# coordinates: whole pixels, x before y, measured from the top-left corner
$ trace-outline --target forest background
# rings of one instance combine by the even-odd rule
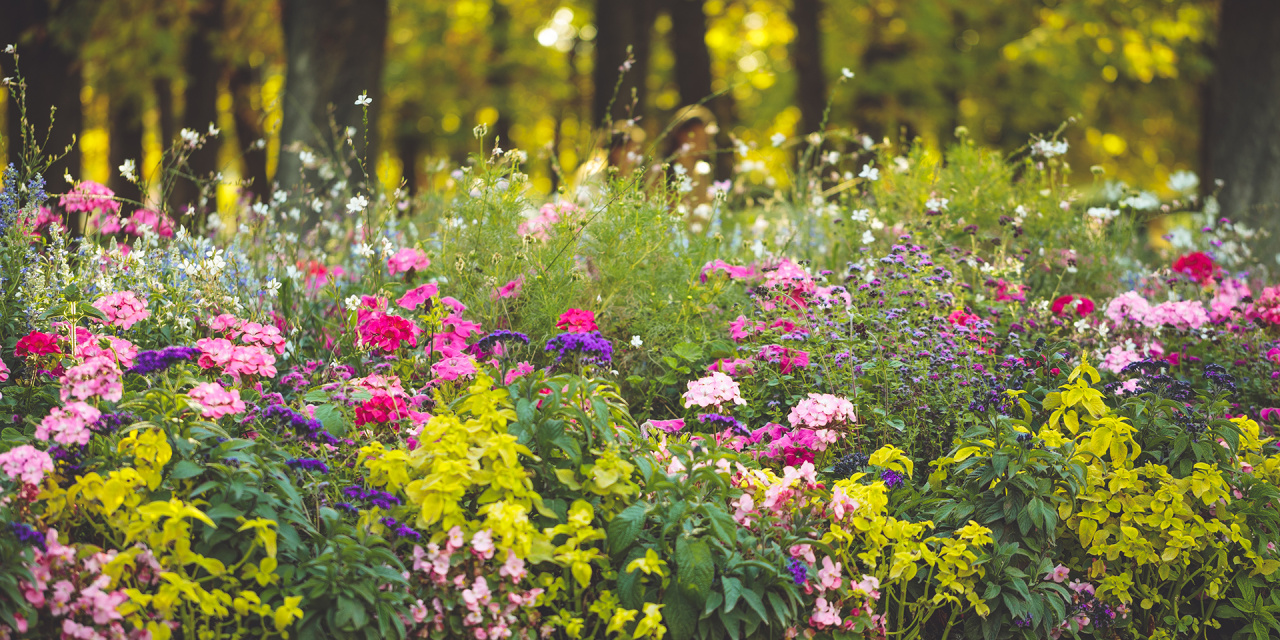
[[[1073,181],[1086,186],[1116,179],[1169,196],[1168,176],[1186,168],[1201,175],[1201,192],[1218,191],[1224,214],[1266,228],[1280,200],[1280,3],[1263,0],[367,0],[7,0],[0,9],[0,42],[17,43],[30,120],[43,132],[56,108],[48,149],[79,141],[49,172],[104,182],[124,198],[157,199],[122,177],[118,167],[134,159],[143,177],[155,177],[164,148],[184,129],[224,133],[190,156],[191,176],[221,176],[218,207],[231,208],[242,184],[259,199],[299,175],[298,142],[322,149],[336,131],[355,126],[357,152],[371,159],[383,184],[416,192],[448,185],[450,170],[479,149],[472,128],[483,122],[502,147],[526,150],[533,188],[551,194],[588,159],[607,123],[627,123],[638,136],[656,136],[690,104],[702,103],[718,122],[719,176],[741,168],[743,142],[760,167],[785,167],[788,150],[769,143],[778,133],[790,138],[826,128],[856,132],[848,139],[949,142],[961,126],[977,141],[1012,153],[1065,123]],[[6,134],[0,152],[16,161],[18,104],[2,95]],[[195,181],[174,183],[170,203],[191,202]],[[368,109],[354,99],[368,93]]]

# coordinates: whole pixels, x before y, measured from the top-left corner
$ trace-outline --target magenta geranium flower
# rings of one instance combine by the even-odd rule
[[[594,312],[588,310],[576,309],[571,308],[562,314],[558,320],[557,327],[562,331],[573,333],[587,333],[598,329],[595,319]]]
[[[427,256],[422,250],[415,248],[403,248],[398,251],[388,259],[387,263],[389,271],[393,275],[413,270],[422,271],[429,267],[430,261]]]

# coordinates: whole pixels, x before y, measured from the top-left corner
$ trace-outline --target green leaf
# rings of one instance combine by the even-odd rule
[[[722,580],[722,588],[724,592],[725,613],[733,611],[742,594],[742,583],[737,577],[724,577]]]
[[[677,567],[677,578],[680,586],[688,591],[690,596],[694,598],[699,608],[704,604],[710,592],[715,570],[710,547],[704,540],[693,540],[686,536],[681,536],[677,541],[675,556]]]
[[[703,353],[701,347],[695,344],[687,342],[683,342],[676,345],[672,348],[673,352],[678,356],[683,359],[690,362],[697,362],[703,358]]]
[[[205,513],[208,517],[216,522],[222,519],[229,518],[233,519],[240,516],[244,515],[244,512],[226,503],[220,503],[208,509]]]
[[[175,464],[173,470],[170,475],[171,479],[180,480],[195,477],[201,475],[204,471],[204,467],[188,460],[181,460]]]
[[[691,599],[682,588],[668,588],[663,598],[662,619],[672,636],[672,640],[688,640],[693,637],[697,624],[699,607]]]
[[[646,507],[645,503],[637,503],[628,507],[614,516],[607,526],[607,534],[610,553],[617,554],[623,551],[632,544],[641,530],[645,519]]]
[[[327,404],[315,406],[315,419],[321,422],[322,426],[333,435],[341,437],[347,433],[347,423],[338,407],[332,405]]]
[[[767,620],[767,614],[760,596],[754,591],[749,588],[744,588],[742,592],[742,597],[757,615],[759,620],[763,621]]]
[[[710,524],[711,529],[718,539],[727,546],[732,546],[736,540],[737,524],[729,514],[723,509],[717,505],[709,504],[703,510],[707,516]]]

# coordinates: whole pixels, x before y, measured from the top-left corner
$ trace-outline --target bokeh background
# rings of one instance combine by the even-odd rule
[[[1011,152],[1064,125],[1075,182],[1093,184],[1096,165],[1109,178],[1168,195],[1167,176],[1183,168],[1198,172],[1205,193],[1227,181],[1220,195],[1226,213],[1266,224],[1279,197],[1280,3],[1267,0],[386,0],[7,0],[0,4],[0,39],[17,44],[29,119],[41,126],[57,108],[49,147],[59,149],[75,134],[80,142],[52,170],[106,183],[127,197],[134,188],[114,168],[135,158],[143,175],[156,171],[162,150],[184,128],[205,131],[212,123],[223,135],[190,159],[195,174],[254,179],[250,189],[260,197],[297,172],[293,143],[332,144],[330,132],[356,126],[359,151],[371,159],[382,182],[416,191],[445,183],[449,169],[480,149],[472,128],[483,122],[502,147],[526,150],[534,188],[551,194],[589,155],[606,123],[626,122],[654,137],[688,105],[701,102],[717,120],[720,149],[748,142],[756,159],[782,167],[789,152],[768,143],[776,133],[794,137],[826,127],[882,139],[948,143],[962,126],[979,142]],[[18,104],[6,95],[4,152],[14,160]],[[725,152],[716,172],[733,172],[733,155]],[[372,100],[367,110],[354,101],[364,91]],[[4,76],[14,76],[12,60],[4,60]]]

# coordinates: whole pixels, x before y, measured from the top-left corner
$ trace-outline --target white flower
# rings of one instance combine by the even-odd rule
[[[265,285],[265,289],[268,293],[273,295],[278,292],[282,285],[277,279],[271,278]]]
[[[184,128],[180,132],[180,136],[187,146],[194,147],[198,145],[200,141],[200,137],[198,133],[190,129]]]
[[[360,297],[355,295],[347,297],[344,302],[346,306],[349,311],[355,311],[360,308],[361,301]]]
[[[851,220],[858,222],[865,222],[868,218],[870,211],[867,209],[858,209],[850,211],[849,215]]]
[[[640,336],[636,335],[633,335],[629,343],[634,347],[638,348],[642,346],[643,342]]]
[[[216,137],[220,134],[220,129],[216,127],[213,122],[210,122],[208,129],[208,135]]]
[[[370,257],[374,255],[374,250],[368,243],[361,243],[356,246],[353,251],[357,256],[366,257]]]
[[[131,182],[137,182],[136,171],[136,162],[132,159],[126,159],[118,168],[122,176]]]
[[[905,156],[899,156],[894,158],[895,170],[900,173],[906,173],[910,168],[910,161]]]
[[[299,158],[303,165],[308,167],[314,164],[316,160],[316,156],[310,151],[303,150],[299,152]]]
[[[367,106],[371,104],[372,100],[365,91],[357,97],[354,104],[358,106]]]
[[[346,207],[349,213],[358,213],[363,211],[368,206],[369,202],[363,195],[358,195],[351,198]]]
[[[1148,191],[1143,191],[1136,195],[1128,197],[1120,201],[1120,206],[1127,206],[1137,210],[1152,210],[1158,208],[1160,204],[1159,198],[1153,193]]]
[[[826,160],[827,164],[835,165],[839,163],[840,157],[840,153],[837,151],[831,151],[827,153],[825,160]]]
[[[780,132],[772,135],[770,139],[773,147],[780,147],[786,140],[786,136]]]
[[[930,198],[925,204],[926,209],[934,211],[939,211],[946,210],[948,207],[949,199],[945,198]]]
[[[1067,153],[1069,146],[1065,140],[1061,141],[1055,141],[1037,140],[1031,144],[1031,150],[1033,155],[1039,155],[1045,158],[1050,158]]]
[[[11,44],[7,44],[4,50],[4,53],[9,54],[11,54],[15,52],[15,45]]]
[[[1173,173],[1169,177],[1167,185],[1171,190],[1182,193],[1190,193],[1196,190],[1200,182],[1198,177],[1194,172],[1186,170],[1182,170]]]
[[[705,161],[700,160],[695,164],[694,169],[694,173],[698,175],[707,175],[711,172],[711,168],[710,164]]]
[[[1120,211],[1111,209],[1107,207],[1091,207],[1085,212],[1089,216],[1104,221],[1110,221],[1119,215]]]
[[[285,271],[288,278],[295,281],[300,280],[302,273],[296,266],[292,265],[287,265]]]
[[[858,177],[867,179],[871,181],[877,181],[879,177],[879,170],[869,164],[865,163]]]
[[[842,76],[846,79],[851,79],[855,77],[855,73],[845,66],[841,71]]]
[[[861,240],[863,245],[869,245],[874,242],[874,236],[870,230],[865,230],[861,238]]]

